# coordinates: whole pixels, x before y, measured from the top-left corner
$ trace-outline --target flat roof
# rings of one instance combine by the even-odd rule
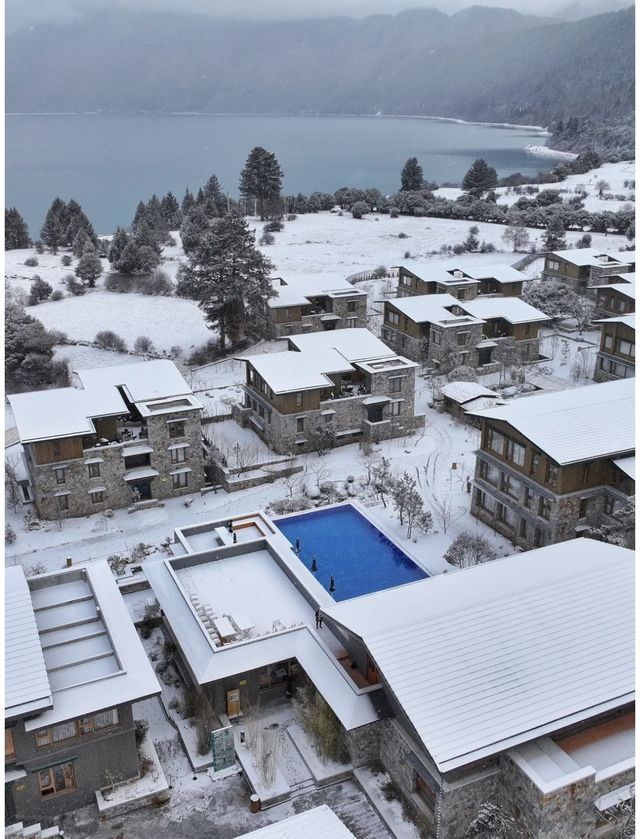
[[[142,362],[87,369],[74,370],[85,390],[98,391],[108,388],[122,387],[132,403],[145,402],[174,396],[191,394],[191,389],[173,362],[167,359],[159,359]]]
[[[566,261],[579,266],[585,266],[589,265],[596,266],[607,264],[602,262],[598,257],[607,256],[609,259],[608,265],[613,265],[616,263],[623,265],[631,265],[635,263],[635,251],[606,251],[593,248],[585,248],[581,249],[568,249],[550,252],[549,255],[561,258]]]
[[[388,687],[440,770],[447,772],[634,700],[634,554],[631,550],[589,539],[576,539],[322,608],[327,617],[363,640]]]
[[[277,293],[277,297],[271,298],[268,302],[269,308],[277,308],[293,306],[302,306],[310,304],[309,297],[324,295],[331,297],[354,296],[367,296],[365,292],[350,283],[337,273],[322,273],[324,274],[289,275],[285,278],[280,277],[272,278],[271,284]]]
[[[431,294],[397,298],[385,301],[416,323],[435,323],[446,326],[468,323],[484,323],[484,320],[473,315],[464,313],[466,308],[466,301],[461,301],[449,294]],[[462,309],[463,313],[458,315],[453,314],[449,309],[454,306]]]
[[[135,702],[160,693],[160,686],[134,627],[124,602],[106,561],[97,561],[87,565],[37,576],[28,580],[30,599],[28,606],[37,626],[40,647],[53,696],[53,707],[34,718],[25,721],[25,730],[29,731],[126,703]]]
[[[11,718],[48,709],[52,706],[53,698],[38,633],[38,629],[32,607],[29,587],[21,565],[5,568],[5,717]]]
[[[335,350],[350,363],[393,357],[397,354],[366,328],[347,328],[287,336],[289,341],[301,352],[312,352],[325,353],[330,350]]]
[[[128,414],[127,406],[118,391],[114,388],[85,390],[69,387],[64,388],[31,392],[11,395],[7,397],[12,409],[20,440],[23,444],[43,440],[94,434],[96,430],[91,418]]]
[[[549,321],[550,317],[534,307],[517,297],[490,297],[484,298],[480,297],[469,301],[461,301],[461,307],[475,317],[485,320],[500,318],[512,324]]]
[[[354,835],[330,808],[325,804],[314,808],[247,833],[243,834],[236,839],[303,839],[355,839]]]
[[[480,264],[478,265],[472,265],[465,269],[466,273],[477,280],[492,279],[500,284],[504,284],[518,282],[526,282],[529,278],[521,272],[508,264],[494,264],[488,265]]]
[[[490,409],[471,413],[482,418],[501,420],[509,424],[559,464],[567,464],[580,461],[626,454],[635,451],[634,402],[634,379],[630,378],[550,393],[524,397]]]

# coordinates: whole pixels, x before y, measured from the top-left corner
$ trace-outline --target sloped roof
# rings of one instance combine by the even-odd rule
[[[327,374],[352,371],[354,367],[336,350],[328,349],[323,352],[301,352],[289,351],[278,353],[268,353],[238,359],[250,364],[275,393],[284,393],[319,388],[333,387],[334,384]]]
[[[465,269],[466,273],[477,280],[492,279],[501,284],[527,281],[528,277],[518,270],[507,264],[497,264],[487,265],[481,264],[479,265],[473,265]]]
[[[501,420],[508,423],[560,465],[603,457],[611,457],[631,452],[635,450],[634,415],[634,380],[631,378],[562,391],[521,398],[491,409],[471,413],[482,418]]]
[[[347,328],[287,336],[290,342],[300,351],[305,353],[310,352],[325,353],[334,350],[341,354],[348,362],[357,362],[396,356],[395,352],[365,328]]]
[[[323,273],[319,274],[294,275],[290,274],[283,278],[272,278],[272,285],[277,293],[276,297],[271,298],[268,302],[269,308],[276,308],[309,305],[309,296],[324,295],[332,296],[336,292],[341,296],[347,293],[355,296],[367,294],[350,283],[337,273]]]
[[[455,382],[451,382],[442,387],[441,391],[443,395],[452,400],[462,404],[482,396],[486,397],[499,398],[499,394],[476,382],[459,381]]]
[[[470,314],[454,315],[448,308],[455,306],[466,310],[467,305],[466,301],[461,301],[448,294],[430,294],[398,298],[388,301],[393,307],[404,314],[416,323],[427,323],[452,324],[457,322],[461,324],[468,323],[483,323],[484,321]]]
[[[451,770],[632,701],[634,692],[634,562],[632,550],[581,538],[325,607],[325,615],[362,639],[378,667],[383,680],[441,771]]]
[[[167,359],[159,359],[142,362],[88,369],[74,370],[86,391],[98,392],[104,389],[122,386],[131,402],[135,403],[168,397],[191,394],[191,389],[172,361]]]
[[[16,394],[8,396],[21,442],[26,443],[37,441],[64,437],[95,434],[95,429],[92,418],[125,414],[129,411],[116,388],[97,389],[92,391],[69,387],[64,388]]]
[[[580,266],[599,266],[608,263],[601,263],[598,257],[606,255],[609,259],[609,266],[615,265],[616,262],[623,265],[635,263],[635,251],[606,251],[594,248],[584,248],[582,249],[571,249],[555,251],[548,254],[560,258],[567,262]]]
[[[247,833],[236,839],[303,839],[355,839],[354,835],[330,808],[325,804],[314,808]]]
[[[21,566],[5,568],[5,717],[10,718],[41,711],[51,707],[53,701],[51,688],[41,647],[28,584]]]
[[[546,321],[550,320],[549,316],[517,297],[490,297],[484,298],[480,297],[469,301],[461,301],[460,306],[472,315],[478,318],[488,320],[496,318],[501,318],[512,324]]]
[[[635,314],[630,314],[621,316],[604,318],[599,320],[593,321],[595,323],[621,323],[625,325],[634,330],[635,330]]]
[[[624,472],[627,476],[631,478],[635,481],[635,455],[629,457],[617,459],[613,461],[616,466]]]

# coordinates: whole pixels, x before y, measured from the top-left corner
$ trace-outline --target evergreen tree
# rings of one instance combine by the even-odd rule
[[[161,202],[161,210],[164,230],[175,230],[179,228],[182,220],[182,215],[179,204],[172,192],[168,192],[163,198]]]
[[[137,206],[131,226],[132,231],[135,233],[139,225],[144,221],[148,223],[147,210],[147,206],[144,201],[140,201]]]
[[[196,202],[194,196],[187,187],[184,196],[181,203],[181,209],[184,216],[194,206]]]
[[[226,214],[227,210],[227,198],[223,193],[217,177],[214,173],[208,180],[203,189],[204,202],[210,213],[211,217],[221,216]]]
[[[80,258],[75,272],[76,276],[92,288],[95,286],[96,281],[102,273],[102,262],[93,249],[86,250]]]
[[[493,189],[497,186],[498,180],[496,169],[489,166],[484,159],[476,159],[464,177],[462,184],[462,189],[477,197]]]
[[[47,212],[40,234],[42,242],[54,252],[52,253],[57,253],[58,248],[65,243],[65,238],[69,220],[67,207],[64,201],[58,197],[56,197]]]
[[[72,246],[75,238],[79,230],[83,229],[85,233],[95,246],[99,243],[93,226],[84,212],[80,204],[73,199],[70,199],[66,206],[68,223],[65,232],[65,245]]]
[[[32,242],[29,236],[28,228],[22,216],[14,206],[5,210],[5,250],[31,248]]]
[[[188,255],[195,249],[202,239],[204,234],[209,228],[209,222],[204,207],[196,204],[190,210],[184,217],[180,230],[180,235],[184,251]]]
[[[477,235],[479,231],[479,229],[475,224],[469,228],[468,234],[464,242],[464,249],[469,252],[477,252],[480,247],[480,242]]]
[[[558,250],[566,247],[565,230],[561,215],[550,217],[543,238],[545,250],[550,251]]]
[[[282,207],[281,192],[283,172],[274,154],[266,151],[263,147],[255,147],[250,153],[241,174],[240,183],[240,193],[245,203],[245,211],[253,210],[253,205],[255,201],[255,212],[262,219],[282,215]]]
[[[87,243],[91,244],[91,240],[83,227],[80,227],[72,241],[72,251],[75,257],[80,258],[84,252],[85,246]]]
[[[183,265],[179,271],[179,293],[198,300],[209,327],[218,330],[220,350],[224,351],[228,337],[234,345],[253,327],[253,318],[269,298],[275,295],[269,278],[273,265],[255,248],[255,238],[243,216],[235,212],[213,222],[211,230],[205,233],[202,239],[190,255],[188,264]]]
[[[5,385],[8,392],[19,390],[31,390],[46,387],[52,384],[60,386],[68,384],[68,372],[65,362],[53,362],[53,348],[57,339],[53,334],[47,331],[41,322],[27,314],[22,307],[9,302],[5,309]]]
[[[108,260],[113,265],[118,262],[124,249],[129,241],[129,236],[123,228],[117,227],[108,250]]]
[[[138,247],[147,247],[154,251],[159,258],[161,252],[161,248],[158,242],[157,237],[153,229],[148,222],[146,218],[142,218],[139,222],[136,228],[134,237]]]
[[[401,173],[401,191],[417,191],[421,189],[423,184],[423,171],[416,157],[410,157],[406,162]]]

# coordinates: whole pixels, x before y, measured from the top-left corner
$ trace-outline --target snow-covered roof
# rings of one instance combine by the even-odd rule
[[[450,310],[453,306],[466,309],[467,303],[459,300],[448,294],[432,294],[398,298],[388,301],[390,305],[416,323],[436,323],[442,326],[464,325],[466,323],[483,323],[483,319],[467,314],[454,315]]]
[[[634,379],[625,379],[518,399],[494,408],[473,413],[482,418],[502,420],[512,426],[560,465],[629,453],[635,450],[634,417]]]
[[[613,461],[616,466],[624,472],[624,473],[635,481],[635,455],[629,457],[616,459]]]
[[[595,323],[600,323],[604,324],[611,323],[619,323],[623,324],[627,326],[631,329],[635,331],[635,314],[629,314],[615,317],[611,317],[593,321]]]
[[[499,394],[483,386],[476,382],[460,381],[456,381],[447,384],[441,388],[441,393],[446,397],[458,403],[463,404],[479,397],[499,398]]]
[[[466,274],[478,280],[492,279],[501,284],[505,284],[517,282],[525,282],[529,279],[521,272],[507,264],[493,264],[489,265],[480,264],[473,265],[465,269]]]
[[[581,539],[554,545],[325,607],[325,615],[364,641],[387,686],[441,771],[449,771],[632,701],[634,694],[634,552],[594,540]]]
[[[126,703],[134,702],[159,694],[160,686],[140,641],[108,565],[105,561],[97,561],[82,567],[53,572],[29,579],[30,601],[28,606],[37,626],[39,645],[53,695],[53,707],[36,717],[25,721],[25,729],[29,731]]]
[[[39,637],[28,585],[22,566],[13,566],[5,569],[5,717],[10,718],[42,711],[52,706],[53,699]]]
[[[461,301],[461,307],[470,314],[477,318],[487,320],[500,318],[512,324],[538,322],[550,320],[549,316],[517,297],[481,297],[468,301]]]
[[[319,388],[335,387],[327,373],[351,372],[353,368],[337,350],[328,349],[323,352],[317,351],[303,352],[289,351],[278,353],[267,353],[238,359],[251,365],[273,391],[278,394]]]
[[[325,353],[331,350],[336,350],[350,363],[395,356],[395,352],[365,328],[348,328],[287,336],[289,341],[301,352],[310,352]]]
[[[278,295],[268,301],[268,307],[277,308],[309,305],[309,297],[324,295],[331,297],[354,296],[366,295],[366,293],[354,286],[337,273],[324,273],[322,274],[310,274],[302,276],[289,275],[285,278],[273,278],[272,285]]]
[[[605,251],[594,248],[584,248],[582,249],[570,249],[551,252],[549,255],[557,257],[565,261],[578,266],[600,266],[604,264],[612,266],[617,263],[621,265],[633,265],[635,262],[635,252],[627,251],[617,252]],[[604,262],[602,257],[608,257],[608,261]]]
[[[636,300],[635,272],[630,272],[627,274],[622,274],[617,276],[618,282],[612,283],[605,283],[593,286],[594,289],[610,289],[619,293],[625,297],[632,300]]]
[[[43,440],[74,436],[95,434],[95,429],[92,418],[127,414],[128,410],[119,392],[114,388],[85,390],[71,387],[8,395],[21,442],[26,443]]]
[[[326,805],[319,806],[242,835],[237,839],[302,839],[355,839],[354,835],[330,808]]]
[[[191,389],[172,361],[167,359],[159,359],[130,364],[125,364],[88,369],[74,370],[85,390],[98,391],[109,388],[122,387],[131,403],[135,403],[176,396],[191,394]]]

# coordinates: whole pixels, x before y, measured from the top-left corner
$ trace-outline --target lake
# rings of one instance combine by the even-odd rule
[[[195,191],[215,172],[224,190],[236,197],[239,175],[250,149],[260,145],[275,153],[285,173],[284,193],[333,192],[342,186],[376,187],[387,194],[398,190],[401,168],[409,156],[416,156],[423,167],[425,179],[438,182],[460,182],[472,161],[483,156],[502,176],[517,171],[528,175],[557,166],[558,160],[535,157],[524,150],[525,145],[545,143],[537,130],[400,117],[314,117],[108,114],[62,115],[9,115],[6,119],[6,206],[16,206],[28,222],[32,236],[36,238],[48,207],[55,196],[79,200],[100,235],[112,232],[117,225],[129,226],[138,202],[171,190],[180,200],[187,186]]]

